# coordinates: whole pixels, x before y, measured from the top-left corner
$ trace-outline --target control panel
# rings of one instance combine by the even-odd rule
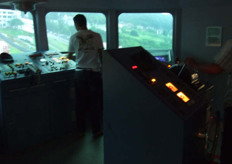
[[[70,89],[74,88],[73,83],[74,77],[73,75],[76,64],[73,60],[69,60],[66,55],[58,52],[45,51],[40,52],[16,54],[0,53],[0,101],[1,101],[0,106],[0,151],[6,152],[15,152],[23,150],[28,147],[41,143],[57,135],[64,134],[74,128],[74,121],[72,121],[75,99],[71,97]]]
[[[65,54],[62,54],[58,52],[44,51],[42,52],[29,53],[17,54],[11,55],[12,58],[13,59],[7,62],[2,61],[0,64],[0,79],[2,80],[6,80],[20,78],[26,77],[30,75],[31,74],[44,74],[69,70],[75,69],[75,62],[71,60],[68,59]]]
[[[205,152],[204,137],[199,138],[199,132],[205,131],[208,126],[208,122],[206,123],[207,108],[209,103],[205,96],[207,91],[203,89],[204,85],[194,87],[182,79],[180,75],[185,73],[185,66],[181,66],[177,74],[164,63],[158,60],[142,47],[128,47],[130,48],[113,49],[104,51],[103,60],[103,98],[104,114],[103,116],[105,149],[105,163],[115,164],[154,163],[163,163],[167,164],[171,163],[188,164],[205,163],[204,156]],[[190,74],[191,80],[195,81],[198,76]]]
[[[197,91],[192,87],[177,76],[174,72],[167,68],[167,65],[157,59],[144,49],[141,47],[133,47],[131,48],[127,48],[115,50],[108,50],[107,53],[109,54],[118,62],[138,80],[147,88],[160,98],[163,101],[170,106],[170,108],[182,118],[187,119],[198,110],[196,107],[199,102],[204,103],[205,99],[202,99],[204,93],[199,90]]]

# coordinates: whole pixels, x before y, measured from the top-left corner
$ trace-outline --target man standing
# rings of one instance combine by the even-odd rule
[[[87,29],[87,22],[85,16],[78,13],[73,19],[77,32],[71,36],[69,43],[69,51],[68,58],[71,59],[75,51],[76,57],[75,85],[76,103],[76,114],[77,124],[78,136],[84,136],[86,128],[85,122],[86,120],[86,109],[89,109],[90,115],[90,120],[92,129],[93,137],[97,137],[103,135],[102,126],[102,87],[101,70],[101,66],[103,46],[102,40],[100,34]]]

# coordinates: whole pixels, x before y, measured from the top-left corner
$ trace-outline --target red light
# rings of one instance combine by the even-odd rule
[[[213,115],[212,117],[211,115],[210,119],[214,119]]]
[[[137,65],[133,65],[132,68],[133,69],[137,69],[139,67]]]

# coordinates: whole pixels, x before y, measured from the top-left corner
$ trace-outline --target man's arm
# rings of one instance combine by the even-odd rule
[[[67,57],[68,59],[73,60],[73,55],[75,52],[74,51],[73,42],[73,38],[72,40],[73,36],[71,36],[69,40],[68,53]]]

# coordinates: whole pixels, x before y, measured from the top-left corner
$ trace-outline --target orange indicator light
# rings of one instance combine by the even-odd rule
[[[167,88],[168,87],[172,92],[176,92],[178,89],[174,86],[176,85],[174,85],[170,82],[169,82],[165,84]]]
[[[190,100],[183,92],[179,92],[178,91],[177,96],[185,102],[188,102]]]
[[[168,63],[167,68],[170,68],[172,66],[169,64]]]
[[[156,81],[155,77],[154,79],[153,77],[151,80],[152,83],[155,83]]]
[[[66,57],[60,57],[59,60],[67,59],[66,58]]]
[[[137,65],[133,65],[132,68],[133,69],[137,69],[139,67]]]

